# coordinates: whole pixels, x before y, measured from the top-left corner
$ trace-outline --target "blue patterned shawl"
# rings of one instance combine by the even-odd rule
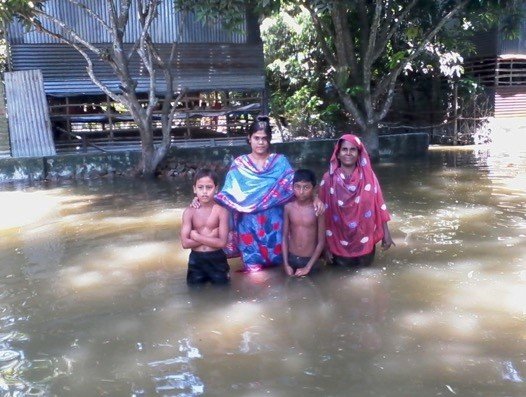
[[[244,213],[251,213],[264,210],[275,206],[282,205],[289,201],[293,195],[292,185],[293,171],[287,159],[283,155],[274,153],[269,156],[263,169],[259,171],[248,155],[243,155],[236,158],[232,164],[226,178],[223,188],[216,196],[216,201],[233,210]]]

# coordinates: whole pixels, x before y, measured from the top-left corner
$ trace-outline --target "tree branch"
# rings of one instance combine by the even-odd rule
[[[362,113],[355,102],[350,95],[335,83],[333,83],[336,89],[346,108],[349,109],[353,117],[360,127],[361,127],[364,131],[366,127],[366,123]]]
[[[101,57],[102,51],[80,36],[73,28],[57,18],[41,10],[35,10],[35,14],[47,19],[55,24],[56,26],[61,28],[65,33],[69,35],[75,40],[83,46],[91,51],[97,55]],[[37,23],[29,18],[27,20],[32,24],[37,26],[40,29],[48,34],[52,34],[53,37],[58,39],[63,40],[69,43],[71,41],[66,41],[66,35],[64,34],[54,32],[48,29],[43,27],[41,23]]]
[[[115,59],[113,68],[114,72],[119,78],[122,83],[123,88],[123,95],[129,99],[128,101],[130,105],[129,109],[137,123],[142,119],[141,115],[143,111],[136,94],[136,90],[137,82],[131,76],[129,68],[129,57],[126,56],[123,39],[124,37],[125,26],[120,23],[127,23],[129,16],[131,0],[122,0],[121,6],[118,11],[116,0],[106,0],[110,21],[110,25],[112,29],[112,54]]]
[[[338,64],[337,60],[334,56],[332,51],[328,43],[327,44],[327,39],[332,36],[332,32],[328,32],[324,29],[322,24],[316,12],[310,5],[308,1],[302,3],[306,10],[307,9],[311,16],[323,54],[324,54],[328,61],[330,65],[336,65]]]
[[[111,29],[109,25],[97,14],[90,8],[85,4],[81,3],[77,0],[66,0],[80,8],[90,15],[93,19],[100,23],[100,25],[104,27],[108,32],[111,32]]]
[[[380,18],[382,11],[382,0],[376,0],[375,9],[371,24],[369,31],[370,33],[368,39],[367,46],[362,63],[363,65],[363,74],[364,96],[364,106],[367,117],[367,121],[369,124],[372,120],[374,112],[374,107],[371,98],[371,89],[373,58],[373,54],[376,43],[376,39],[380,23]]]
[[[410,4],[397,16],[389,17],[387,14],[385,19],[386,23],[386,27],[384,31],[380,34],[380,38],[377,43],[373,57],[373,62],[380,57],[385,49],[387,44],[407,17],[409,13],[414,7],[418,0],[412,0]],[[389,29],[390,21],[394,21],[394,22]]]
[[[146,0],[138,12],[138,20],[141,25],[140,41],[140,45],[137,51],[141,59],[143,64],[147,71],[149,76],[148,103],[146,113],[148,120],[152,118],[154,109],[158,102],[155,93],[155,77],[154,60],[157,55],[157,61],[162,65],[162,60],[159,55],[155,50],[149,34],[149,30],[153,21],[159,4],[157,0]],[[167,70],[167,68],[163,66],[163,70]]]
[[[101,90],[103,92],[114,100],[126,104],[127,100],[121,95],[113,93],[95,74],[93,68],[93,62],[91,58],[85,50],[78,43],[74,41],[69,39],[62,35],[52,31],[50,29],[46,28],[40,24],[37,24],[37,28],[44,33],[52,37],[69,45],[79,52],[86,62],[87,63],[86,70],[93,83],[97,85]],[[29,18],[30,17],[25,16],[22,18],[26,20],[30,23],[36,23]],[[47,15],[43,12],[39,14],[44,17]]]
[[[437,25],[426,33],[415,50],[410,53],[407,57],[400,61],[398,65],[388,74],[385,77],[376,88],[373,97],[373,102],[377,103],[382,95],[387,95],[380,112],[378,112],[375,121],[379,121],[385,117],[392,103],[396,81],[399,75],[407,64],[413,60],[422,53],[426,46],[431,40],[453,16],[466,6],[469,0],[464,0],[459,3],[441,19]]]
[[[370,27],[368,21],[368,12],[367,5],[365,0],[359,0],[357,5],[358,19],[357,23],[359,24],[360,28],[360,56],[363,62],[365,55],[366,48],[365,43],[368,43],[369,31]]]

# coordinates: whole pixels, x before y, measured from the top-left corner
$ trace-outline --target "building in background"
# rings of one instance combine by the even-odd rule
[[[55,148],[62,149],[103,147],[109,150],[129,148],[138,142],[138,134],[134,134],[133,121],[125,111],[104,94],[92,81],[86,71],[86,61],[75,49],[43,33],[32,30],[27,32],[20,23],[15,22],[10,25],[6,35],[9,49],[8,72],[39,72],[11,80],[12,90],[6,85],[6,96],[11,136],[11,154],[16,157],[22,157],[52,154]],[[160,6],[160,11],[151,32],[160,53],[168,58],[173,42],[177,42],[175,59],[172,70],[175,80],[176,91],[185,88],[189,91],[180,104],[173,128],[174,139],[243,133],[252,117],[260,111],[265,88],[263,51],[257,18],[248,12],[241,28],[231,31],[223,29],[220,22],[202,24],[192,13],[175,13],[171,0],[165,0]],[[111,41],[107,31],[70,2],[51,0],[45,3],[47,12],[65,21],[98,48],[110,45]],[[95,74],[115,92],[120,92],[119,82],[109,66],[98,59],[93,59]],[[139,60],[132,58],[130,67],[137,84],[136,92],[146,98],[149,83],[148,76],[141,70]],[[42,85],[43,101],[38,93],[23,98],[18,96],[24,83],[30,87]],[[136,24],[131,19],[124,37],[125,44],[131,47],[137,35]],[[41,118],[43,128],[51,127],[52,141],[36,128],[35,115]],[[94,0],[93,7],[101,16],[105,14],[105,4]],[[156,90],[161,93],[166,85],[161,75],[156,83]],[[13,138],[14,131],[20,131],[21,137]]]

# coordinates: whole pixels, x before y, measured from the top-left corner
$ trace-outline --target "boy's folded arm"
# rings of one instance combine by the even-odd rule
[[[192,230],[192,226],[191,217],[192,216],[191,211],[186,210],[183,214],[182,226],[181,227],[180,236],[181,244],[183,248],[188,249],[197,248],[203,244],[191,238],[190,235]]]
[[[189,249],[196,248],[202,245],[203,244],[190,238],[186,238],[182,236],[181,237],[181,243],[183,248],[185,249]]]
[[[214,248],[220,249],[225,247],[227,243],[228,235],[229,231],[228,216],[228,212],[220,206],[219,208],[219,226],[213,230],[213,235],[205,235],[198,232],[194,230],[190,233],[190,237],[201,244],[209,247]],[[217,229],[217,233],[215,232]]]
[[[216,249],[224,248],[226,245],[226,238],[224,239],[220,237],[216,237],[204,235],[199,233],[193,230],[192,234],[192,238],[196,241],[201,245],[205,245],[212,248],[218,248]]]

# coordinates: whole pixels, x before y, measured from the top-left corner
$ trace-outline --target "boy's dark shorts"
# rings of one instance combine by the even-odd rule
[[[203,284],[209,281],[213,284],[228,284],[230,280],[230,276],[229,272],[230,268],[228,264],[226,255],[224,251],[220,249],[220,250],[205,252],[191,251],[189,258],[187,276],[187,285],[194,285]]]
[[[289,253],[288,256],[288,263],[290,267],[294,270],[296,270],[300,268],[304,268],[308,263],[311,258],[309,257],[302,257]]]

